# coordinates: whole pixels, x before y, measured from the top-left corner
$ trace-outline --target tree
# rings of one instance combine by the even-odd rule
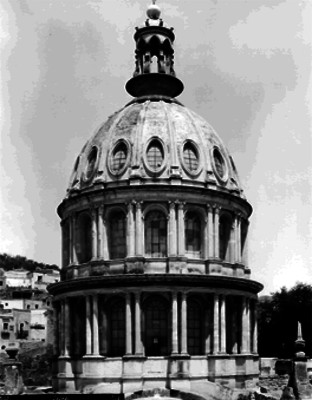
[[[288,291],[284,286],[280,291],[273,293],[271,297],[267,297],[260,299],[258,313],[259,339],[259,353],[261,357],[273,357],[286,358],[293,357],[295,352],[294,343],[297,338],[297,334],[298,322],[301,322],[303,338],[306,342],[306,355],[312,356],[312,342],[310,339],[312,335],[312,286],[304,283],[298,283]]]

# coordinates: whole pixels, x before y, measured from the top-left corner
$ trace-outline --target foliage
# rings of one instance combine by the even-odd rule
[[[19,354],[18,359],[22,364],[22,372],[24,384],[27,385],[45,386],[51,384],[52,374],[52,366],[53,350],[52,345],[47,345],[46,350],[43,354],[36,354],[38,355],[30,354]]]
[[[284,287],[279,291],[273,293],[271,297],[267,296],[260,300],[258,309],[259,349],[259,353],[261,357],[273,357],[286,358],[293,357],[295,353],[295,349],[294,345],[297,338],[298,321],[302,326],[302,332],[303,338],[306,342],[305,354],[312,357],[312,320],[312,286],[298,282],[295,286],[288,290]]]
[[[1,254],[0,255],[0,269],[2,269],[6,271],[17,269],[22,269],[33,272],[37,269],[48,269],[59,270],[59,268],[54,264],[51,265],[34,261],[35,260],[28,259],[25,257],[17,255],[16,256],[12,256],[8,254],[4,253],[3,253]]]

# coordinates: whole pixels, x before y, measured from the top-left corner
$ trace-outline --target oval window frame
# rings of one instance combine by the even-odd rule
[[[166,147],[162,139],[156,136],[152,136],[147,142],[144,149],[143,156],[144,165],[147,171],[150,175],[155,176],[160,175],[164,170],[167,164],[167,160],[168,156]],[[154,169],[149,164],[147,156],[148,150],[151,145],[154,141],[159,143],[162,149],[163,153],[163,158],[162,163],[158,168]]]
[[[109,152],[107,159],[107,167],[109,171],[112,176],[119,176],[123,175],[129,164],[131,156],[131,147],[128,141],[124,139],[118,139],[114,144]],[[116,150],[120,145],[125,145],[127,153],[126,154],[126,158],[125,163],[121,169],[117,171],[114,171],[111,166],[113,159],[113,155]]]
[[[203,168],[202,161],[203,159],[201,151],[199,147],[193,140],[189,139],[186,139],[182,144],[180,148],[179,157],[180,155],[180,161],[183,169],[188,175],[192,177],[196,177],[201,173]],[[198,165],[196,170],[190,170],[184,160],[184,149],[187,144],[188,144],[194,148],[197,155],[198,161]]]
[[[86,158],[86,162],[83,175],[83,180],[86,182],[88,182],[93,179],[94,176],[97,170],[99,158],[99,148],[95,145],[93,145],[90,150],[89,149],[88,155]],[[96,154],[94,164],[91,172],[87,175],[91,157],[93,151],[96,151]]]
[[[217,146],[213,146],[211,152],[212,166],[214,174],[218,180],[219,181],[224,184],[226,184],[228,180],[229,176],[229,169],[227,159],[225,156],[223,151]],[[218,152],[223,162],[224,169],[224,173],[223,176],[220,175],[216,166],[215,159],[215,152]]]

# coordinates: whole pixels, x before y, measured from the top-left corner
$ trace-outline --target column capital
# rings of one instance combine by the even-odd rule
[[[176,204],[177,203],[173,201],[169,201],[169,206],[170,210],[176,209],[175,208]]]
[[[100,204],[98,207],[99,213],[102,214],[104,213],[104,208],[105,210],[104,204]]]

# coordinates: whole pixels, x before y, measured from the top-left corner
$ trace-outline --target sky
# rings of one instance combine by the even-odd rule
[[[312,2],[297,0],[157,0],[165,23],[175,28],[175,71],[186,87],[179,100],[208,121],[221,137],[234,159],[248,200],[253,207],[249,236],[249,262],[252,273],[251,278],[264,284],[263,295],[279,290],[282,286],[291,287],[298,281],[312,284],[312,26]],[[64,197],[75,160],[86,141],[107,118],[131,99],[124,89],[124,85],[134,71],[134,27],[144,23],[148,0],[1,0],[0,7],[0,217],[0,252],[22,255],[40,262],[60,264],[61,234],[56,208]]]

